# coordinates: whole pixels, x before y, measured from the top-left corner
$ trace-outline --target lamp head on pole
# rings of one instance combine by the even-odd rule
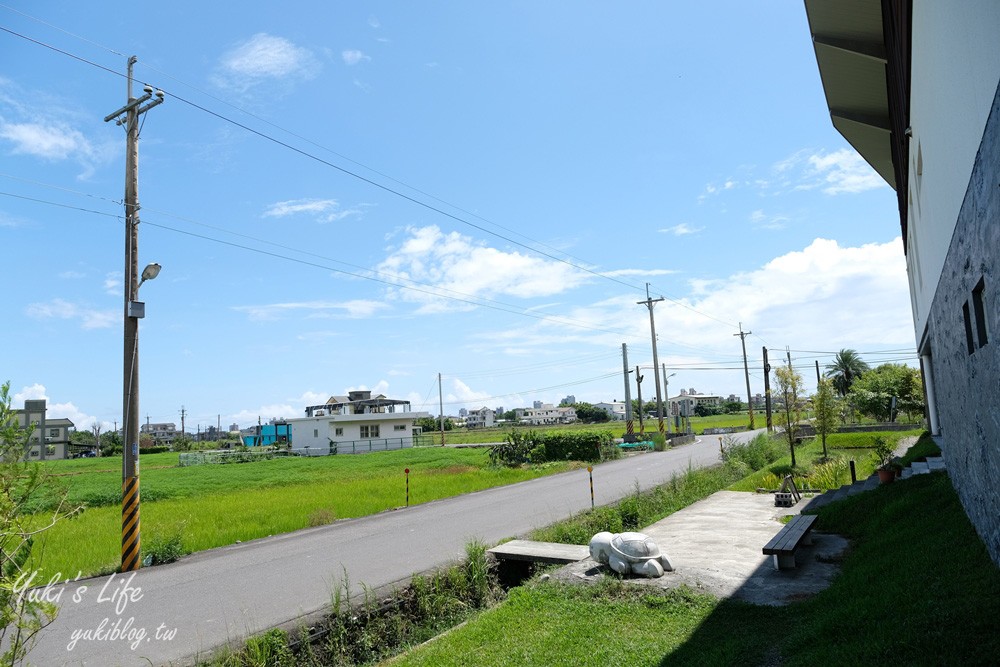
[[[155,279],[158,275],[162,266],[155,262],[147,265],[144,269],[141,275],[141,279],[139,283],[140,287],[145,281]]]

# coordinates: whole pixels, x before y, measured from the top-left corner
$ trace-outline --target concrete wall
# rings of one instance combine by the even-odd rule
[[[946,256],[966,193],[975,159],[1000,75],[1000,48],[996,48],[1000,33],[1000,3],[995,0],[962,0],[958,3],[938,0],[913,0],[913,40],[910,119],[912,134],[909,146],[908,243],[907,261],[916,340],[921,340]]]
[[[929,313],[928,336],[922,352],[930,357],[936,403],[946,462],[951,478],[965,509],[995,561],[1000,565],[1000,317],[1000,274],[997,269],[1000,258],[1000,93],[997,75],[993,74],[993,95],[990,115],[946,255]],[[974,350],[970,355],[962,307],[968,302],[972,310],[972,292],[981,279],[985,281],[984,302],[988,344],[980,345],[976,321],[972,322]],[[992,4],[994,22],[990,40],[981,46],[995,54],[1000,51],[995,40],[1000,33],[1000,3]],[[947,3],[950,9],[965,7],[963,3]]]
[[[338,415],[288,420],[291,428],[293,451],[301,454],[318,455],[325,455],[329,452],[331,440],[338,445],[338,453],[362,453],[409,447],[413,447],[412,432],[416,417],[426,416],[427,413],[378,413],[380,414]],[[362,437],[362,427],[376,426],[380,429],[377,437]]]

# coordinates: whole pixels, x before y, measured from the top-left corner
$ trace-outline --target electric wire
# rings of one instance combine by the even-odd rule
[[[567,265],[575,269],[636,290],[641,290],[641,287],[579,263],[575,263],[476,224],[460,216],[456,215],[336,164],[206,107],[173,92],[164,91],[174,99],[263,139],[381,190],[450,219],[550,259]],[[0,25],[0,30],[38,45],[125,79],[126,75],[87,59],[4,27]],[[467,214],[466,210],[424,192],[330,150],[329,152],[434,200]],[[671,302],[692,312],[728,326],[732,324],[696,309],[672,297]],[[547,248],[552,247],[474,214],[470,215]],[[305,139],[274,124],[268,123],[292,136],[325,150],[329,150],[309,140]],[[248,113],[253,119],[258,117]]]

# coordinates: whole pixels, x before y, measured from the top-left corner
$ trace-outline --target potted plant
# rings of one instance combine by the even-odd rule
[[[894,451],[882,437],[878,435],[874,442],[875,446],[871,456],[877,473],[879,477],[880,483],[884,484],[892,482],[896,476]]]

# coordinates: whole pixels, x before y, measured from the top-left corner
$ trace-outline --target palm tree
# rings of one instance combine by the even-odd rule
[[[860,357],[854,349],[841,349],[836,355],[833,363],[827,365],[825,376],[832,379],[834,387],[840,396],[846,396],[853,382],[871,368]]]

